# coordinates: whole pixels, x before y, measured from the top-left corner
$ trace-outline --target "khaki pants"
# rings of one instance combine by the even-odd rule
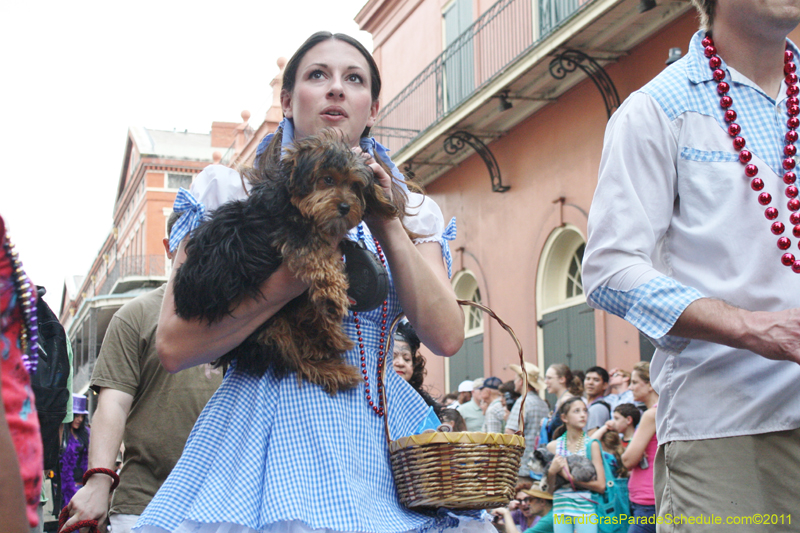
[[[659,446],[655,461],[654,476],[657,515],[663,522],[657,526],[658,533],[709,532],[783,532],[800,531],[800,492],[797,488],[800,483],[800,429],[757,435],[693,441],[675,441]]]

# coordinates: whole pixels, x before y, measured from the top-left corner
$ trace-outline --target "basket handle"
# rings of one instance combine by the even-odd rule
[[[511,336],[517,347],[519,354],[523,383],[523,392],[519,415],[519,428],[516,434],[520,435],[524,435],[524,406],[526,399],[528,388],[527,372],[525,371],[525,367],[522,346],[512,328],[499,317],[489,307],[473,301],[460,299],[456,302],[463,306],[471,306],[480,309],[496,320]],[[384,426],[387,442],[391,442],[388,421],[388,404],[386,394],[385,371],[385,363],[379,370],[378,381],[382,383],[381,392],[384,408]],[[405,316],[402,312],[394,318],[389,329],[390,339],[387,343],[386,354],[388,355],[393,350],[394,336],[394,331],[400,320]]]

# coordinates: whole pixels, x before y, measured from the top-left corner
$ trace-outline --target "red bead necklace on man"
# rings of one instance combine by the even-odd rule
[[[787,207],[791,212],[789,220],[794,227],[791,233],[800,240],[800,199],[798,199],[798,188],[795,184],[797,177],[793,170],[796,164],[794,157],[797,151],[794,144],[798,139],[797,129],[800,125],[800,104],[798,82],[793,52],[787,49],[784,54],[784,71],[787,88],[787,113],[789,117],[787,124],[789,130],[785,137],[786,143],[782,165],[784,170],[783,180],[786,185],[785,193],[788,199]],[[744,150],[746,140],[740,135],[741,127],[734,122],[738,116],[732,108],[733,100],[729,95],[730,85],[724,81],[726,74],[720,67],[722,62],[710,36],[706,36],[702,42],[712,70],[714,80],[718,82],[717,91],[721,95],[720,104],[725,111],[725,120],[729,123],[728,132],[733,138],[733,146],[739,154],[739,161],[745,165],[745,173],[747,177],[752,178],[751,187],[756,192],[762,191],[764,184],[763,180],[757,177],[758,167],[751,163],[752,155],[748,150]],[[800,275],[800,261],[795,258],[794,254],[787,252],[781,256],[781,263]],[[782,235],[786,228],[782,222],[776,221],[771,224],[771,232],[776,235]],[[764,214],[768,220],[774,220],[780,215],[776,207],[767,207]],[[777,242],[778,249],[787,250],[791,247],[791,240],[783,235]],[[772,201],[772,196],[766,192],[760,192],[758,200],[761,205],[768,206]]]

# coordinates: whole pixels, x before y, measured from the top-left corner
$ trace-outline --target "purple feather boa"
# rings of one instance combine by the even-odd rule
[[[88,444],[84,445],[79,439],[72,435],[70,430],[68,437],[66,447],[61,458],[61,486],[63,501],[63,505],[66,506],[78,490],[78,483],[75,478],[75,472],[78,467],[82,474],[88,469]],[[69,432],[69,427],[65,429]]]

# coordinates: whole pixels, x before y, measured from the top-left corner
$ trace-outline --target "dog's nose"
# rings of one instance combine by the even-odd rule
[[[341,216],[344,216],[348,214],[350,210],[350,205],[346,203],[343,202],[338,205],[338,210]]]

